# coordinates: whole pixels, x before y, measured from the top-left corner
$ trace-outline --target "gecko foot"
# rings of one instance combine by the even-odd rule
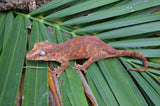
[[[49,71],[52,73],[52,77],[53,76],[57,75],[58,79],[60,75],[63,71],[60,70],[60,67],[58,67],[56,68],[58,69],[54,68],[54,71]]]
[[[87,74],[86,68],[82,65],[78,64],[75,63],[75,67],[72,67],[72,69],[77,69],[79,72],[80,70],[84,71],[85,74]]]

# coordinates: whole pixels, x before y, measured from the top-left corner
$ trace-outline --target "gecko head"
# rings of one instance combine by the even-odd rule
[[[41,60],[47,61],[51,60],[49,61],[54,61],[56,56],[56,54],[58,50],[59,47],[58,44],[53,44],[47,40],[48,41],[41,42],[37,42],[34,44],[34,48],[28,53],[27,52],[26,58],[29,60]]]

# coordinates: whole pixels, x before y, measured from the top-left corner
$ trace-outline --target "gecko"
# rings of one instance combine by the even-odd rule
[[[143,62],[144,67],[140,69],[135,68],[131,68],[127,70],[141,71],[145,71],[148,67],[148,63],[146,58],[141,54],[137,52],[126,50],[118,50],[113,48],[109,45],[102,41],[98,38],[95,36],[79,36],[63,43],[57,44],[52,43],[47,40],[42,42],[37,42],[34,44],[34,48],[28,53],[27,52],[26,58],[29,60],[35,60],[52,61],[56,61],[62,64],[61,65],[61,66],[54,69],[53,75],[55,75],[59,76],[65,69],[68,65],[69,64],[69,60],[86,59],[89,59],[81,65],[75,63],[75,67],[71,67],[74,69],[81,70],[85,72],[83,73],[87,73],[86,69],[94,62],[107,58],[110,58],[122,56],[128,56],[135,57],[139,59]]]

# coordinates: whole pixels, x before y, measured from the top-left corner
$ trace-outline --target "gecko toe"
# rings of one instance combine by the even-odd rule
[[[77,64],[75,62],[75,67],[72,67],[72,69],[77,69],[78,71],[82,70],[86,75],[87,73],[86,69],[83,65]]]
[[[51,76],[53,76],[57,75],[57,78],[59,78],[59,77],[61,73],[62,72],[54,72],[54,74],[53,72]]]
[[[85,70],[81,70],[86,74],[89,73]]]

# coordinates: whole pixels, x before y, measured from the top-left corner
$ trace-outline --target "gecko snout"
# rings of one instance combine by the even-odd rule
[[[29,60],[34,60],[35,58],[36,57],[29,54],[31,53],[27,53],[26,55],[26,59]]]
[[[31,55],[30,57],[29,53],[26,54],[26,59],[30,60],[31,59]]]

